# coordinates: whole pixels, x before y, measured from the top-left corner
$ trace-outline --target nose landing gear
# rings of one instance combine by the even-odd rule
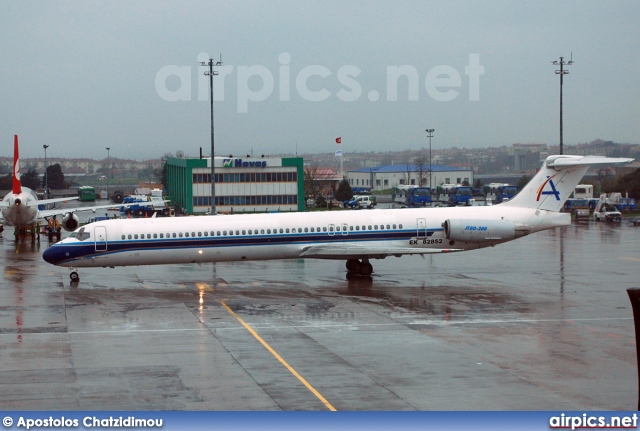
[[[79,275],[77,271],[77,268],[71,267],[73,268],[69,268],[69,275],[72,282],[78,282],[80,278],[79,279]]]

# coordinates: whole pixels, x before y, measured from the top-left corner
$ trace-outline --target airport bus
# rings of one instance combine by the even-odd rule
[[[485,201],[486,200],[496,201],[496,199],[499,189],[504,186],[508,186],[510,184],[504,183],[490,183],[483,186],[483,193],[485,197]]]
[[[431,191],[429,187],[415,187],[408,190],[406,197],[406,203],[408,207],[417,207],[431,205]]]
[[[517,194],[518,190],[517,186],[507,184],[502,186],[497,189],[496,198],[496,203],[500,203],[511,199]]]
[[[473,188],[470,186],[459,186],[452,188],[449,194],[449,205],[453,206],[462,205],[466,205],[470,202],[468,201],[473,198]]]
[[[397,186],[392,187],[392,202],[400,204],[406,204],[407,193],[412,189],[418,187],[415,185],[406,185],[402,184]]]
[[[90,186],[82,186],[78,187],[78,196],[80,201],[95,201],[96,197],[95,188]]]

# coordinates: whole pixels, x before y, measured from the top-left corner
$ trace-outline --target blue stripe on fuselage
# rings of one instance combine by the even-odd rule
[[[340,231],[330,235],[326,232],[311,234],[288,234],[221,236],[189,238],[178,238],[119,240],[108,241],[107,250],[97,251],[95,241],[66,243],[62,242],[53,245],[43,252],[43,259],[52,264],[58,264],[67,263],[72,261],[123,252],[147,250],[165,250],[195,248],[208,248],[280,245],[285,244],[304,244],[358,242],[406,240],[416,237],[416,229],[410,230],[368,231],[363,232],[351,231],[344,235]],[[432,236],[434,232],[444,229],[428,229],[425,236]],[[106,246],[104,242],[98,244],[98,248]]]

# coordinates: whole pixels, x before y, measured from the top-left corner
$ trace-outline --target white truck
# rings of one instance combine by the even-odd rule
[[[622,214],[615,206],[616,200],[616,196],[613,196],[609,199],[606,194],[601,194],[600,198],[595,208],[594,213],[594,218],[596,221],[615,222],[621,222],[622,218]],[[612,194],[615,195],[620,195],[618,194]]]

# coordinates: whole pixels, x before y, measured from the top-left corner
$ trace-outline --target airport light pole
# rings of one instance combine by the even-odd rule
[[[560,66],[560,69],[555,71],[555,75],[556,74],[560,75],[560,133],[559,152],[562,156],[563,152],[563,90],[563,74],[569,74],[569,70],[564,70],[564,65],[572,65],[573,63],[571,54],[571,59],[567,62],[564,61],[563,57],[559,57],[559,61],[553,61],[552,64]]]
[[[424,129],[427,133],[427,137],[429,138],[429,179],[430,197],[432,193],[432,151],[431,140],[433,136],[434,129],[432,128],[430,129]]]
[[[213,67],[222,65],[221,56],[220,54],[220,60],[216,62],[210,58],[208,62],[200,62],[200,66],[209,66],[209,70],[204,72],[205,76],[209,76],[210,84],[210,100],[211,122],[211,214],[216,216],[215,191],[215,171],[214,152],[215,148],[214,141],[214,110],[213,87],[213,77],[219,74],[215,70],[214,72]]]
[[[50,145],[43,145],[45,156],[45,161],[44,165],[45,169],[44,178],[45,182],[44,186],[45,190],[45,199],[49,198],[48,188],[48,184],[47,165],[48,167],[47,160],[47,149]]]
[[[106,147],[106,149],[108,153],[107,173],[107,200],[109,200],[109,184],[110,180],[109,178],[111,169],[110,168],[110,147]]]

